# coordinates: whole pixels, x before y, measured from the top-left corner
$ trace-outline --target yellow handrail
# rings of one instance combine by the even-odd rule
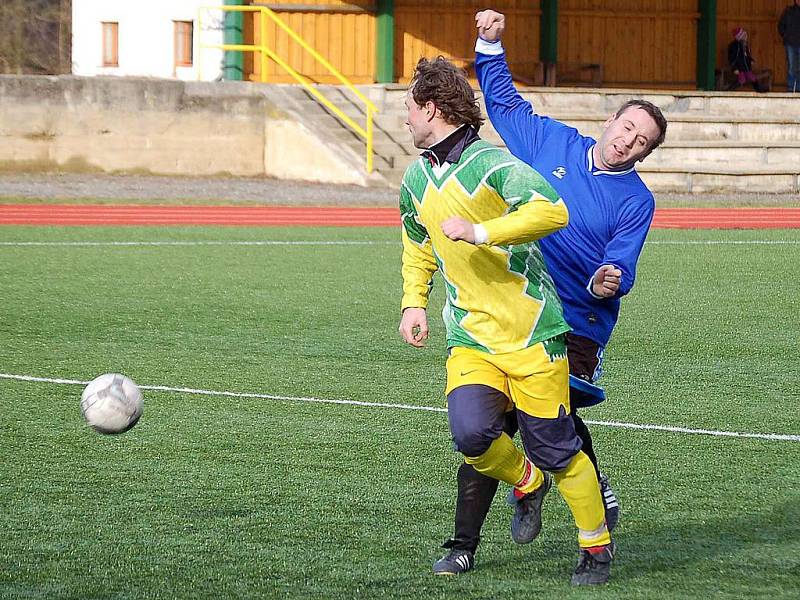
[[[262,6],[225,5],[227,6],[201,6],[198,13],[198,32],[202,36],[202,11],[219,10],[226,12],[259,12],[259,26],[261,45],[231,44],[199,44],[200,48],[213,48],[225,50],[258,52],[260,56],[260,69],[261,83],[266,81],[267,58],[271,59],[361,137],[366,141],[366,172],[371,173],[373,169],[373,148],[374,136],[373,117],[378,111],[377,107],[356,88],[353,84],[293,30],[287,25],[269,8]],[[320,63],[343,85],[356,95],[365,105],[366,117],[366,128],[362,127],[337,107],[327,98],[305,77],[299,73],[266,46],[266,17],[270,18],[316,60]],[[202,52],[198,52],[198,79],[202,79]]]

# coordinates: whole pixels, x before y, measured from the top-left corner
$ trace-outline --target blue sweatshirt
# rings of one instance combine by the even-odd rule
[[[513,154],[536,169],[555,189],[567,204],[570,217],[568,226],[538,241],[563,305],[565,318],[576,334],[592,339],[603,347],[607,344],[618,317],[621,297],[629,292],[634,284],[637,264],[654,212],[655,204],[653,196],[633,168],[623,171],[605,171],[594,167],[592,155],[595,140],[558,121],[536,114],[531,104],[524,100],[515,89],[500,43],[491,45],[500,53],[490,54],[477,53],[475,68],[490,120]],[[610,263],[622,271],[620,288],[614,297],[605,299],[595,297],[591,291],[591,279],[599,267]]]

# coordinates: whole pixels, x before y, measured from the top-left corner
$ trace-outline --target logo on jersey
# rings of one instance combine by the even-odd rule
[[[560,179],[563,179],[567,172],[565,168],[562,166],[560,166],[551,172],[556,177]]]

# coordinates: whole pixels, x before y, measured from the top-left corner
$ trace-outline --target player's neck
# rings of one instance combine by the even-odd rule
[[[433,141],[426,148],[432,148],[443,141],[465,125],[452,125],[442,121],[436,124],[432,129],[430,139]]]

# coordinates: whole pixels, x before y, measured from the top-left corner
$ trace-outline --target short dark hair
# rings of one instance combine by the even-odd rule
[[[469,124],[478,130],[484,121],[474,92],[463,70],[457,67],[453,63],[441,56],[431,60],[422,58],[418,61],[410,84],[414,101],[418,106],[422,106],[428,102],[432,102],[441,113],[443,118],[448,124],[455,125]]]
[[[651,102],[639,99],[633,99],[624,103],[615,113],[615,119],[618,119],[628,108],[635,107],[644,110],[655,122],[659,130],[659,134],[657,138],[650,143],[649,152],[661,145],[665,139],[667,127],[667,121],[662,112],[658,107]]]

